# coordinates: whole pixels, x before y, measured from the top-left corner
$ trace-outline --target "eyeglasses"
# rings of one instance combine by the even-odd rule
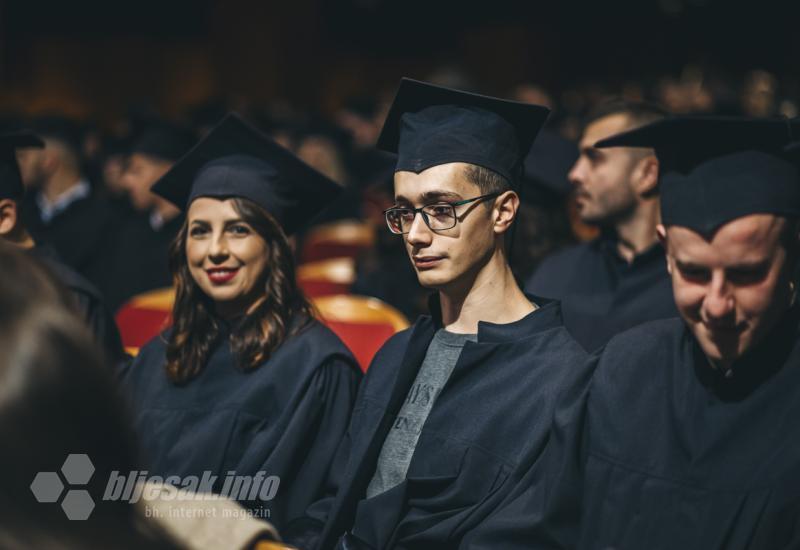
[[[456,207],[478,201],[497,197],[501,193],[493,193],[451,203],[442,202],[425,205],[419,208],[401,207],[393,207],[384,211],[387,224],[392,233],[399,234],[405,234],[409,233],[416,214],[420,213],[425,224],[433,231],[441,231],[455,227],[457,220]]]

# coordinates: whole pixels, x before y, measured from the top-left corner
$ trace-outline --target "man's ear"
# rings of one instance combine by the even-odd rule
[[[640,197],[647,198],[652,197],[657,191],[659,175],[659,163],[655,155],[649,154],[639,160],[634,170],[633,176],[633,183],[635,191]]]
[[[499,234],[505,233],[509,229],[517,215],[520,203],[519,195],[514,190],[510,190],[503,193],[496,198],[493,210],[493,214],[494,222],[493,227],[495,232]]]
[[[672,275],[672,263],[671,258],[668,253],[668,238],[665,226],[662,224],[658,224],[656,228],[657,237],[660,243],[667,253],[666,255],[667,261],[667,269],[669,274]]]
[[[7,199],[0,199],[0,237],[5,237],[11,234],[16,228],[18,219],[17,206],[15,200]]]

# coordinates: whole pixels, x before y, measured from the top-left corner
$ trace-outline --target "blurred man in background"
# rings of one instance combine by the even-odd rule
[[[20,174],[27,190],[23,207],[23,215],[27,226],[36,240],[52,245],[63,261],[97,285],[102,273],[102,254],[106,247],[107,240],[113,232],[114,220],[106,200],[94,190],[82,170],[82,131],[76,122],[65,118],[48,116],[32,120],[31,127],[44,140],[46,147],[42,149],[22,149],[18,155]]]
[[[527,282],[526,290],[532,294],[561,300],[565,325],[589,352],[601,346],[614,334],[645,321],[676,315],[663,250],[657,240],[656,227],[659,221],[658,162],[652,150],[628,148],[597,149],[593,145],[600,139],[663,118],[665,114],[657,108],[641,103],[616,102],[602,105],[590,117],[579,144],[580,156],[568,175],[575,188],[577,204],[582,221],[599,227],[602,233],[597,239],[565,249],[545,260]]]
[[[183,221],[180,211],[173,205],[150,191],[152,184],[168,171],[178,159],[190,149],[195,138],[189,131],[161,120],[152,120],[147,122],[133,139],[125,169],[121,177],[121,184],[128,194],[131,204],[137,214],[124,223],[114,241],[104,254],[106,266],[100,285],[113,311],[132,296],[149,290],[170,286],[172,281],[168,266],[168,250]]]

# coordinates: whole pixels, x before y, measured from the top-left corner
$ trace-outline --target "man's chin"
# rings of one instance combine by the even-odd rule
[[[431,271],[418,272],[417,275],[419,284],[423,287],[430,290],[441,290],[448,286],[453,281],[446,274],[440,273],[434,273],[431,269]]]
[[[729,366],[740,358],[746,350],[742,349],[744,344],[737,339],[730,340],[724,339],[717,341],[707,338],[700,339],[700,344],[703,351],[706,356],[713,364],[718,365]]]

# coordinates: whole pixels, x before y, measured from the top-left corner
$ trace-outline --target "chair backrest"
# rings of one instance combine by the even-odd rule
[[[376,352],[392,335],[408,327],[409,322],[397,309],[375,298],[352,295],[336,295],[313,298],[312,303],[319,313],[324,323],[340,337],[357,359],[362,369],[366,371]]]
[[[395,308],[375,298],[352,295],[333,295],[329,296],[312,297],[311,302],[320,315],[322,322],[341,338],[355,356],[362,369],[366,370],[378,349],[395,333],[408,327],[408,320]],[[116,318],[126,351],[134,355],[147,342],[169,326],[175,291],[171,288],[163,288],[138,295],[127,302],[118,312]]]
[[[125,303],[118,311],[115,317],[122,338],[123,344],[127,352],[135,356],[143,345],[170,325],[172,308],[174,301],[174,290],[171,286],[146,292],[135,296]]]
[[[364,249],[373,246],[375,239],[374,229],[369,225],[362,222],[351,220],[345,220],[315,227],[311,229],[305,237],[300,257],[303,263],[341,257],[355,258]]]
[[[297,269],[297,281],[299,286],[307,296],[314,297],[338,294],[345,294],[349,292],[356,276],[354,258],[333,258],[299,265]]]

